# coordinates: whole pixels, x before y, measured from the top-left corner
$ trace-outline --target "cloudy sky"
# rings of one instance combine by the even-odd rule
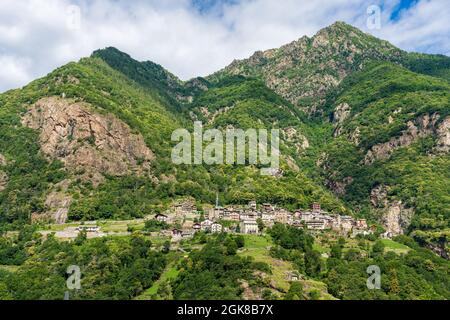
[[[159,63],[183,79],[209,74],[227,65],[235,58],[246,58],[255,51],[276,47],[297,39],[304,35],[313,36],[319,29],[339,20],[344,21],[391,42],[404,50],[450,55],[450,8],[448,0],[345,0],[146,0],[0,0],[0,92],[22,86],[34,79],[45,75],[56,67],[89,55],[96,49],[113,46],[128,53],[138,60],[150,60]],[[379,29],[377,23],[373,5],[380,7]]]

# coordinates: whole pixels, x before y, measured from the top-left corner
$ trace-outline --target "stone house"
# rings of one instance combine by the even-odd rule
[[[218,233],[222,232],[223,228],[221,224],[217,223],[213,223],[211,226],[211,232],[214,233]]]
[[[280,223],[287,224],[288,222],[288,220],[289,212],[283,209],[276,209],[274,213],[274,221]]]
[[[167,223],[169,219],[167,215],[161,214],[156,214],[155,217],[156,220],[160,222],[165,222]]]
[[[236,211],[233,212],[228,215],[228,220],[231,221],[240,221],[240,213]]]
[[[252,211],[243,211],[240,215],[240,219],[241,221],[246,220],[256,220],[257,218],[257,213]]]
[[[319,212],[321,211],[321,207],[320,203],[314,202],[316,203],[312,203],[311,208],[313,212]]]
[[[225,209],[222,207],[215,207],[213,210],[213,217],[209,217],[217,220],[223,219],[225,214]]]
[[[272,212],[274,211],[274,207],[269,203],[264,203],[262,206],[263,211],[268,212]]]
[[[181,238],[186,239],[193,237],[194,233],[193,231],[188,230],[184,230],[181,235]]]
[[[299,220],[302,221],[307,222],[313,220],[315,215],[312,212],[308,211],[304,211],[299,213]]]
[[[182,237],[183,231],[178,229],[173,229],[172,232],[172,241],[180,241]]]
[[[259,232],[258,224],[257,224],[256,220],[245,220],[240,222],[240,232],[246,234],[258,234]]]
[[[100,227],[93,225],[89,226],[89,225],[87,226],[78,226],[75,230],[80,232],[83,231],[90,233],[96,233],[100,231]]]
[[[211,229],[211,227],[213,223],[214,222],[208,219],[201,222],[201,230],[204,231],[210,231]]]
[[[356,228],[361,229],[367,229],[368,227],[366,219],[357,219],[355,222],[355,224]]]
[[[305,222],[308,229],[315,230],[322,230],[326,229],[326,220],[322,219],[311,219],[313,220],[305,221]]]

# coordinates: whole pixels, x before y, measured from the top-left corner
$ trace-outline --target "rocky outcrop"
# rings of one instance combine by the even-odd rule
[[[290,156],[286,156],[285,159],[287,164],[289,168],[290,169],[295,172],[299,172],[300,170],[299,166],[296,164],[294,159]]]
[[[399,235],[404,233],[409,226],[411,222],[414,212],[413,208],[407,208],[403,205],[401,201],[389,201],[388,196],[388,186],[380,185],[372,189],[370,197],[370,201],[375,210],[381,213],[381,221],[387,233],[393,236]]]
[[[341,103],[336,107],[334,112],[333,115],[333,122],[335,129],[334,133],[334,137],[338,137],[341,133],[341,129],[342,129],[341,125],[349,116],[351,112],[351,110],[350,106],[346,103]]]
[[[51,217],[54,222],[58,224],[62,224],[66,222],[68,215],[69,208],[72,201],[72,197],[62,192],[55,192],[50,193],[47,197],[45,204],[46,207],[50,209],[48,213]]]
[[[403,234],[410,224],[413,214],[413,208],[405,208],[401,202],[402,201],[394,201],[388,205],[382,217],[382,221],[383,225],[388,233],[389,233],[393,236]]]
[[[45,211],[42,213],[35,213],[31,215],[31,219],[32,223],[50,223],[63,224],[67,222],[68,216],[69,208],[72,202],[72,197],[67,191],[70,184],[71,180],[67,179],[55,185],[47,196],[45,202]]]
[[[436,131],[438,139],[436,145],[435,150],[433,150],[437,153],[448,153],[450,149],[450,117],[446,117],[439,125]]]
[[[387,192],[388,192],[387,188],[383,185],[380,185],[372,189],[370,197],[370,201],[373,207],[376,208],[384,208],[386,207],[388,203],[387,198]]]
[[[213,112],[209,112],[211,111],[206,107],[200,107],[199,110],[202,115],[206,118],[208,122],[206,123],[211,124],[212,124],[218,116],[219,116],[226,113],[234,108],[234,104],[233,106],[231,106],[220,108],[217,110]],[[194,117],[190,117],[194,120],[198,120],[198,118],[194,113]]]
[[[8,182],[8,175],[4,172],[0,170],[0,192],[4,190],[5,190],[6,187]]]
[[[447,243],[443,242],[441,243],[432,243],[426,244],[426,247],[434,252],[438,255],[445,259],[450,260],[450,252],[447,245],[449,245]]]
[[[6,173],[1,170],[0,171],[0,192],[4,190],[5,189],[8,182],[8,177]],[[7,163],[6,159],[1,153],[0,155],[0,167],[5,166]]]
[[[76,103],[70,100],[56,97],[48,97],[40,100],[33,105],[24,116],[22,120],[23,125],[40,131],[40,143],[42,152],[51,159],[61,160],[71,172],[89,172],[90,176],[102,174],[121,176],[133,173],[142,174],[149,171],[150,163],[154,158],[152,151],[147,147],[142,136],[134,133],[126,124],[113,116],[97,113],[86,103]]]
[[[295,128],[293,127],[290,127],[283,129],[282,133],[285,140],[291,144],[295,146],[297,152],[300,152],[305,150],[310,147],[310,145],[308,139]]]
[[[375,160],[386,159],[398,148],[409,146],[420,138],[425,137],[435,132],[436,128],[436,124],[440,116],[436,113],[431,116],[427,114],[421,116],[414,121],[409,121],[407,124],[407,129],[402,132],[399,136],[391,138],[389,141],[379,144],[373,146],[367,153],[364,160],[364,165],[371,165]]]
[[[387,42],[376,39],[345,23],[337,22],[331,26],[321,30],[313,38],[303,37],[277,49],[271,49],[263,52],[259,51],[249,58],[244,60],[235,60],[231,65],[209,77],[209,80],[218,81],[225,75],[239,75],[255,77],[263,79],[267,86],[286,99],[307,113],[322,112],[321,106],[330,90],[338,86],[345,77],[354,71],[355,67],[362,68],[366,61],[377,60],[396,62],[400,60],[402,52]]]
[[[346,192],[346,188],[353,182],[353,178],[351,177],[347,177],[340,181],[336,181],[330,180],[328,179],[326,184],[328,188],[329,188],[337,195],[344,195]]]

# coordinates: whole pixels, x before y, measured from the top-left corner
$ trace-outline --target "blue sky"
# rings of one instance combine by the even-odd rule
[[[417,4],[418,2],[418,0],[401,0],[399,4],[395,7],[391,14],[390,19],[390,20],[394,21],[398,21],[401,12],[407,11]]]
[[[0,0],[0,92],[22,86],[64,64],[90,55],[93,50],[113,45],[140,60],[150,60],[159,63],[183,79],[207,75],[229,64],[235,59],[246,58],[256,51],[282,46],[305,35],[312,36],[320,29],[338,20],[344,21],[378,37],[385,39],[405,50],[450,55],[450,8],[448,0],[420,0],[416,1],[394,0],[310,0],[306,1],[294,0],[94,0]],[[367,7],[377,5],[381,8],[380,29],[369,29],[367,23]]]

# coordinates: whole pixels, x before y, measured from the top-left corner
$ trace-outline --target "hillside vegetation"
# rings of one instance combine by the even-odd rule
[[[61,67],[22,88],[0,94],[0,299],[61,299],[65,294],[66,266],[78,262],[83,266],[83,277],[90,283],[73,299],[130,299],[134,298],[181,299],[448,299],[450,215],[450,58],[445,56],[408,53],[342,22],[320,30],[313,38],[304,37],[280,48],[256,53],[248,59],[235,61],[229,66],[207,77],[183,81],[156,63],[138,61],[115,48],[98,49],[91,56]],[[167,210],[183,199],[190,199],[200,211],[195,221],[205,219],[205,211],[218,200],[220,205],[243,205],[254,200],[259,204],[268,203],[290,210],[305,209],[317,201],[328,213],[366,218],[373,234],[338,240],[335,234],[327,232],[312,234],[304,229],[278,224],[264,231],[264,237],[248,237],[223,233],[216,235],[198,233],[193,239],[171,246],[166,224],[145,222],[144,218]],[[205,129],[280,129],[280,170],[268,176],[260,175],[261,164],[175,165],[170,158],[175,142],[170,139],[175,129],[183,128],[192,133],[195,121],[201,121]],[[90,240],[83,231],[75,241],[61,241],[49,233],[74,222],[82,223],[99,219],[103,227],[114,221],[120,224],[120,235]],[[380,265],[384,278],[381,290],[367,291],[367,265]],[[285,276],[291,272],[299,273],[299,281],[288,281]]]

